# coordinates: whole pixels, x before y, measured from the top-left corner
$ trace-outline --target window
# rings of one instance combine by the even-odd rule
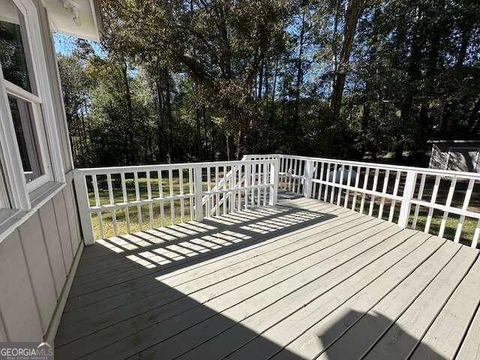
[[[6,89],[15,136],[28,189],[30,190],[52,179],[48,161],[48,152],[46,146],[42,146],[45,142],[45,132],[43,126],[42,104],[38,94],[34,73],[31,53],[28,44],[27,30],[25,24],[25,16],[12,0],[4,0],[2,7],[3,13],[7,15],[0,19],[0,61],[2,65],[4,84]]]
[[[49,79],[36,4],[31,0],[0,0],[0,7],[0,166],[0,186],[0,204],[0,208],[25,209],[30,208],[29,194],[49,181],[64,181],[63,167],[61,163],[61,155],[49,82],[54,80]]]

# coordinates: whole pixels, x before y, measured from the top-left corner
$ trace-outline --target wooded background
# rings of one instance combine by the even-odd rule
[[[226,159],[236,159],[247,153],[275,152],[424,165],[429,139],[480,139],[480,2],[473,0],[401,0],[385,1],[347,0],[309,1],[275,0],[101,0],[101,7],[105,30],[99,53],[88,41],[78,41],[72,54],[58,56],[68,123],[76,166],[104,166]]]

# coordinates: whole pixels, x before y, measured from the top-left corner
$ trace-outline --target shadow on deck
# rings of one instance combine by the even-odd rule
[[[253,209],[216,218],[102,240],[84,250],[55,341],[55,359],[62,359],[259,359],[297,359],[320,358],[331,359],[386,358],[379,343],[391,336],[403,346],[396,351],[387,350],[389,359],[404,358],[415,350],[430,360],[444,358],[382,313],[358,312],[347,306],[350,299],[370,299],[374,305],[374,294],[380,300],[417,270],[420,275],[431,271],[432,281],[423,274],[426,290],[437,274],[451,271],[441,261],[459,260],[447,266],[457,269],[461,263],[467,273],[478,253],[459,245],[440,241],[410,230],[401,230],[395,225],[328,204],[291,197],[276,207]],[[302,335],[312,332],[306,341],[310,341],[310,353],[302,343]],[[384,293],[372,285],[383,279]],[[316,326],[331,315],[331,322]],[[356,338],[345,346],[344,339]],[[415,260],[407,259],[415,252]]]
[[[195,267],[204,276],[212,274],[201,271],[206,264],[212,264],[218,256],[225,260],[233,250],[237,255],[244,247],[260,246],[272,239],[292,234],[309,226],[333,219],[335,215],[285,206],[272,208],[259,208],[205,220],[201,223],[196,222],[180,224],[166,228],[159,228],[138,233],[101,240],[94,246],[85,248],[74,281],[55,342],[57,359],[72,359],[82,357],[104,359],[126,358],[142,351],[142,358],[149,358],[146,353],[153,352],[161,344],[163,358],[170,358],[164,349],[169,340],[181,334],[183,341],[181,345],[176,340],[168,346],[172,357],[179,355],[186,349],[200,343],[216,332],[222,332],[235,326],[236,340],[256,337],[256,333],[215,311],[165,283],[171,272],[180,273],[185,266]],[[214,319],[214,326],[201,334],[197,330],[189,335],[188,328],[208,319]],[[209,300],[234,290],[234,286],[220,293],[209,296]],[[189,285],[189,280],[177,285]],[[216,281],[227,281],[231,279],[225,278]],[[292,359],[301,358],[292,354]],[[195,293],[202,289],[196,287]],[[264,339],[266,346],[269,341]]]

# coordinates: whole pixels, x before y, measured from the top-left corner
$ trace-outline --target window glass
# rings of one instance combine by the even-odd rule
[[[30,57],[27,44],[27,39],[24,19],[22,14],[15,5],[12,0],[0,0],[0,61],[3,73],[5,79],[31,93],[35,93],[34,82],[32,76]]]
[[[39,148],[38,135],[36,129],[32,104],[21,99],[8,95],[10,108],[15,130],[16,137],[22,162],[23,169],[25,174],[26,181],[29,182],[44,174]]]

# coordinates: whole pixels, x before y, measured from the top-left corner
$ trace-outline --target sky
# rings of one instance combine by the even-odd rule
[[[71,55],[74,50],[76,46],[75,42],[76,38],[65,34],[59,33],[55,33],[53,39],[54,37],[54,43],[56,52],[63,55]],[[99,42],[89,41],[93,48],[95,53],[101,56],[105,52],[101,48]]]

